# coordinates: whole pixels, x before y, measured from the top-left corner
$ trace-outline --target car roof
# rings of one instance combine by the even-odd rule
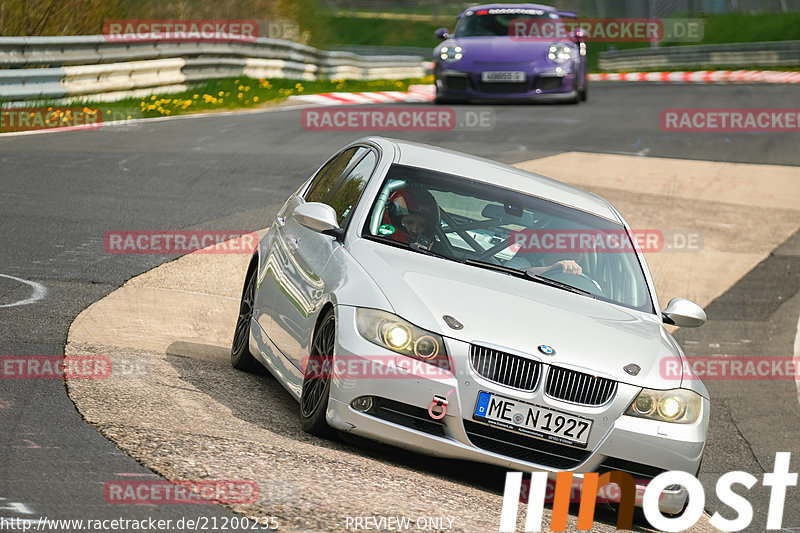
[[[489,4],[472,6],[464,10],[466,11],[470,10],[491,9],[538,9],[552,12],[556,12],[556,8],[549,6],[529,3],[527,4],[506,4],[498,3],[496,4]]]
[[[443,148],[409,141],[372,136],[363,139],[359,142],[370,141],[387,149],[392,145],[396,153],[394,162],[403,165],[418,167],[469,178],[478,181],[525,193],[552,201],[621,223],[622,219],[613,207],[602,197],[556,180],[522,170],[512,166],[487,159]]]

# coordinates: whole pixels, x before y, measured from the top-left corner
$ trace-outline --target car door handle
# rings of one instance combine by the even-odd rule
[[[278,226],[283,227],[285,224],[285,217],[276,217],[276,222]]]

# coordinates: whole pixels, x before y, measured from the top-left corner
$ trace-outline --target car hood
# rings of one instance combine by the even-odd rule
[[[509,37],[470,37],[459,39],[451,39],[438,46],[437,50],[445,45],[456,45],[462,47],[464,56],[462,61],[473,62],[489,62],[501,65],[505,63],[526,63],[549,64],[554,68],[559,65],[549,62],[546,57],[547,50],[553,42],[547,41],[524,41],[514,40]],[[452,63],[453,68],[457,68],[458,63]]]
[[[438,258],[359,238],[349,250],[384,293],[392,307],[391,311],[418,326],[464,342],[489,345],[534,355],[544,362],[588,370],[633,385],[664,389],[680,387],[681,380],[663,376],[661,369],[664,360],[683,356],[679,348],[663,327],[658,317],[505,274]],[[463,329],[455,330],[446,325],[443,315],[451,315],[464,325]],[[637,376],[628,375],[623,368],[632,363],[642,368]],[[553,356],[545,356],[538,351],[539,345],[548,345],[556,351]]]

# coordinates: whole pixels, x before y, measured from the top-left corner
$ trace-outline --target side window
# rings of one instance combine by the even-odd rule
[[[327,203],[331,193],[340,176],[345,172],[351,162],[356,158],[361,156],[366,150],[366,148],[360,147],[354,147],[345,151],[339,156],[327,164],[319,172],[312,182],[305,196],[306,201]]]
[[[377,162],[377,158],[374,152],[370,151],[343,179],[339,181],[330,204],[335,210],[337,214],[337,220],[340,226],[344,227],[349,217],[357,203]]]

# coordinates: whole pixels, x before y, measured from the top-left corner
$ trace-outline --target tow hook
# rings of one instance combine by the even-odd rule
[[[442,419],[446,414],[447,410],[448,400],[441,396],[435,395],[428,409],[428,413],[432,419],[437,420]],[[438,415],[434,413],[434,407],[441,407],[441,411]]]

